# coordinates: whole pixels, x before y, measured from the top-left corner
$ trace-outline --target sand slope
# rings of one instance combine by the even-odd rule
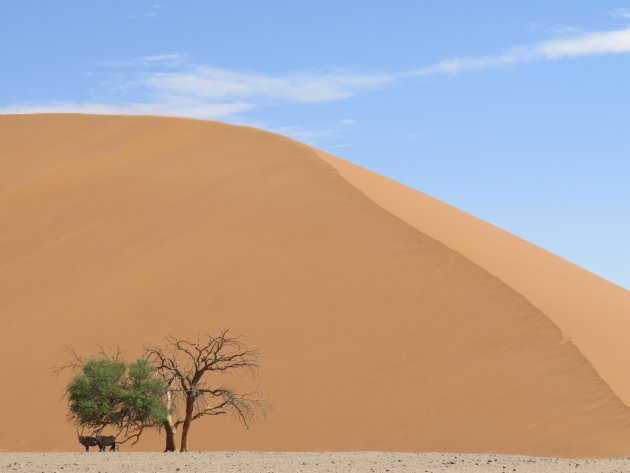
[[[263,370],[257,382],[273,399],[274,408],[266,422],[246,434],[227,418],[206,420],[193,426],[192,449],[377,450],[479,451],[560,456],[630,455],[630,412],[583,354],[562,333],[557,317],[549,314],[459,248],[397,215],[308,147],[271,133],[210,122],[164,118],[58,115],[31,116],[0,116],[0,321],[4,334],[0,350],[3,378],[0,402],[5,407],[0,437],[1,450],[77,449],[73,428],[66,423],[62,392],[66,378],[53,378],[50,368],[62,362],[64,344],[86,352],[96,343],[118,344],[134,356],[143,342],[157,341],[166,334],[189,336],[227,326],[264,350]],[[585,314],[593,339],[602,335],[599,313]],[[161,448],[159,437],[146,438],[140,448]],[[490,230],[482,235],[490,248],[499,244]],[[568,293],[547,288],[561,299]],[[601,291],[595,282],[588,290]]]
[[[522,294],[545,313],[582,352],[625,404],[630,405],[630,379],[627,368],[630,364],[630,344],[627,339],[630,332],[630,292],[567,261],[528,242],[427,195],[359,166],[318,150],[318,155],[338,169],[342,175],[379,205],[419,230],[459,252]]]

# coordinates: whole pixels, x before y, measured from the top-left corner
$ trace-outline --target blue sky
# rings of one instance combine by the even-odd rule
[[[444,0],[372,1],[145,1],[23,0],[0,2],[0,113],[64,112],[163,114],[215,119],[265,128],[295,137],[415,187],[523,237],[630,289],[630,3],[622,1],[529,0],[525,2]]]

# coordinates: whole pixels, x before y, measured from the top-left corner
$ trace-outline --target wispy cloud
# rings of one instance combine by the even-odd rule
[[[412,71],[408,75],[417,76],[427,76],[439,74],[455,75],[465,72],[469,72],[536,61],[553,60],[583,56],[626,53],[630,53],[630,28],[619,30],[583,33],[572,37],[549,40],[530,46],[512,48],[500,54],[484,56],[450,59]]]
[[[174,53],[166,54],[147,56],[143,57],[142,61],[147,64],[165,64],[170,65],[174,63],[178,63],[178,64],[183,62],[185,58],[182,54]]]
[[[630,19],[630,10],[629,10],[625,8],[618,8],[610,11],[610,15],[617,18]]]
[[[626,53],[630,52],[630,28],[612,31],[587,33],[573,38],[554,40],[540,43],[531,49],[530,54],[533,56],[550,60],[581,56]]]
[[[555,24],[537,23],[538,22],[530,24],[529,29],[533,31],[547,33],[553,36],[573,36],[582,34],[586,31],[581,28],[573,26],[559,24]]]
[[[499,54],[452,58],[405,72],[391,73],[364,73],[335,70],[272,74],[238,71],[192,63],[185,55],[174,53],[147,56],[120,63],[106,63],[105,65],[126,68],[115,73],[116,78],[123,76],[123,81],[108,86],[110,93],[117,97],[111,104],[104,101],[72,102],[26,103],[0,107],[0,113],[66,112],[165,115],[201,118],[235,118],[241,121],[246,118],[242,114],[270,104],[309,104],[333,102],[348,99],[371,90],[387,87],[419,77],[460,74],[527,63],[597,55],[630,53],[630,28],[610,31],[582,32],[529,45],[511,48]],[[317,138],[332,134],[329,129],[304,131],[284,129],[294,136]],[[352,120],[335,124],[334,131],[341,125],[352,125]],[[628,13],[620,10],[617,15]]]
[[[247,125],[268,130],[276,133],[281,134],[311,145],[325,145],[328,147],[335,147],[332,143],[347,131],[349,127],[356,125],[358,121],[350,119],[343,119],[324,127],[283,126],[274,126],[266,123],[258,122],[239,122],[239,124]]]
[[[159,17],[162,13],[162,6],[159,4],[153,4],[148,12],[146,12],[144,16],[148,18],[155,18]]]
[[[135,67],[151,68],[154,67],[164,67],[171,68],[184,65],[188,60],[186,55],[178,53],[166,53],[168,54],[151,55],[124,61],[111,61],[99,62],[98,65],[108,67],[126,68]]]
[[[315,103],[335,101],[352,97],[363,91],[376,88],[394,82],[395,76],[384,74],[366,74],[325,72],[319,73],[303,73],[284,75],[269,75],[257,73],[246,73],[205,66],[197,66],[186,72],[160,72],[148,75],[143,82],[148,89],[160,94],[164,93],[196,97],[206,100],[233,98],[254,98],[258,100],[276,101],[294,103]]]
[[[179,116],[195,118],[224,118],[253,109],[253,105],[246,102],[218,103],[205,103],[191,100],[183,102],[179,97],[175,99],[149,103],[137,103],[111,104],[95,102],[55,102],[32,104],[20,104],[0,107],[0,114],[58,113],[118,114],[125,115],[150,115]]]
[[[232,118],[242,113],[270,103],[309,104],[336,101],[349,98],[367,90],[383,86],[396,80],[395,75],[345,73],[341,72],[301,73],[282,75],[271,75],[256,73],[247,73],[196,65],[187,65],[184,71],[172,72],[164,69],[186,61],[185,55],[177,54],[164,54],[133,59],[126,62],[100,64],[101,66],[122,67],[132,69],[123,81],[114,80],[107,82],[109,90],[121,94],[136,93],[147,97],[147,101],[130,101],[126,103],[72,102],[26,103],[0,107],[0,113],[62,113],[66,112],[112,114],[145,114],[179,116],[198,118]],[[331,134],[330,130],[302,130],[298,128],[282,130],[293,136],[306,139],[320,138]],[[351,124],[352,120],[346,120],[343,125]]]
[[[150,5],[148,10],[146,10],[142,13],[136,13],[129,16],[133,19],[138,19],[145,18],[151,20],[160,17],[162,14],[162,5],[157,4]]]
[[[290,137],[302,142],[313,145],[335,137],[339,134],[339,130],[334,127],[322,128],[306,128],[298,126],[284,126],[280,127],[266,126],[261,127],[273,132]]]

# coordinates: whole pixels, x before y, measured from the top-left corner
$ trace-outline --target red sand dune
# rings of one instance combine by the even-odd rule
[[[0,116],[0,360],[2,372],[0,450],[79,449],[74,429],[65,419],[66,407],[61,395],[68,375],[55,378],[50,370],[64,361],[63,347],[68,344],[87,354],[98,343],[122,346],[130,357],[139,354],[141,345],[169,334],[187,336],[228,327],[263,350],[263,368],[256,382],[272,399],[274,407],[266,421],[245,433],[231,418],[206,419],[192,425],[191,449],[338,450],[415,450],[516,453],[557,456],[630,456],[630,383],[624,374],[630,364],[630,349],[624,341],[630,308],[630,293],[532,245],[416,191],[287,138],[254,129],[211,122],[165,118],[65,115]],[[135,448],[160,449],[163,440],[153,433]]]

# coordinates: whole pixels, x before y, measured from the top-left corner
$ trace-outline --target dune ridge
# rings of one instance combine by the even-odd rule
[[[0,115],[0,320],[5,336],[0,348],[1,370],[17,389],[2,389],[0,401],[7,409],[0,435],[0,450],[34,450],[77,449],[74,430],[64,419],[63,386],[68,377],[53,378],[50,368],[62,362],[64,344],[88,353],[98,343],[119,345],[134,357],[142,343],[157,341],[165,335],[193,336],[201,331],[229,327],[263,349],[263,369],[257,382],[273,399],[274,408],[266,421],[247,433],[226,417],[194,425],[191,449],[266,450],[382,450],[487,452],[574,457],[620,456],[630,454],[630,411],[612,390],[616,388],[579,344],[567,339],[562,324],[504,279],[435,231],[440,226],[395,213],[330,156],[287,138],[259,130],[211,122],[169,118],[72,115]],[[140,449],[160,449],[162,440],[155,433],[143,440]],[[488,230],[489,246],[500,238]]]
[[[502,280],[543,311],[581,351],[626,405],[630,405],[630,379],[625,368],[630,361],[630,346],[627,342],[627,336],[630,332],[630,291],[598,276],[556,255],[430,196],[318,149],[317,154],[332,165],[355,186],[384,208],[419,230],[449,246]],[[485,243],[492,240],[492,246]]]

